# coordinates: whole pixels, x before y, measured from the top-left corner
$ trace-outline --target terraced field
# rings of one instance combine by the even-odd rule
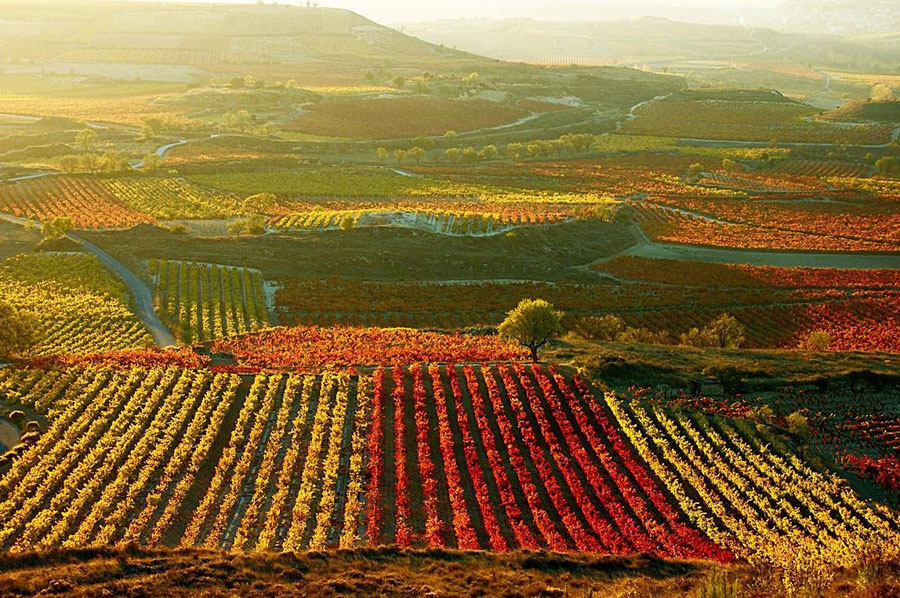
[[[0,211],[37,221],[46,221],[56,217],[70,217],[76,228],[88,229],[126,228],[143,223],[155,223],[159,219],[199,219],[225,218],[241,213],[235,195],[211,192],[173,178],[93,178],[77,176],[53,176],[0,185]]]

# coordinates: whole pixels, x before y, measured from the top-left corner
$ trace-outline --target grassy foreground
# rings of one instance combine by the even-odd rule
[[[699,561],[661,560],[641,555],[629,557],[568,555],[549,553],[495,553],[440,550],[406,551],[389,548],[297,553],[242,554],[199,550],[146,550],[129,546],[118,549],[71,549],[48,552],[0,555],[0,598],[28,596],[136,596],[148,598],[194,596],[290,597],[297,596],[416,597],[463,596],[575,598],[601,596],[614,598],[712,596],[723,596],[710,588],[732,588],[741,597],[786,595],[771,572],[736,564],[725,568]],[[900,590],[897,565],[880,565],[859,570],[837,570],[831,579],[805,596],[896,596]]]

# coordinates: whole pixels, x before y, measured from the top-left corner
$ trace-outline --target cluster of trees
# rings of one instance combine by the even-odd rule
[[[423,94],[432,92],[432,83],[451,82],[455,79],[455,75],[436,75],[428,72],[416,77],[408,77],[401,74],[394,76],[383,71],[368,71],[365,76],[366,82],[371,85],[376,85],[380,83],[388,83],[396,89],[401,90],[410,89],[416,93]],[[444,84],[439,91],[443,91],[471,97],[486,87],[477,71],[458,78],[458,87]]]
[[[573,323],[573,332],[586,340],[616,342],[628,344],[679,344],[692,347],[705,347],[735,349],[740,347],[745,341],[745,327],[730,314],[725,313],[713,320],[703,328],[692,328],[675,339],[666,331],[655,332],[648,329],[628,326],[621,317],[613,315],[582,318]]]
[[[409,149],[394,149],[393,154],[386,148],[382,147],[378,147],[376,151],[376,156],[381,162],[385,162],[392,155],[398,165],[411,160],[420,163],[422,159],[427,155],[427,150],[419,146],[415,146]]]
[[[462,146],[450,147],[433,157],[439,160],[441,156],[451,163],[474,163],[486,160],[491,160],[504,155],[515,161],[526,158],[546,159],[555,156],[573,155],[592,151],[596,137],[589,134],[566,134],[554,140],[544,140],[525,143],[509,143],[502,150],[493,144],[484,145],[479,148],[472,146]],[[383,163],[393,156],[398,165],[408,161],[421,162],[436,145],[435,139],[426,137],[418,137],[412,140],[412,146],[408,149],[396,149],[392,151],[385,147],[377,147],[375,156]],[[444,135],[444,139],[452,143],[457,137],[457,132],[449,131]]]
[[[900,159],[896,156],[885,156],[875,161],[875,166],[878,173],[885,176],[900,176]]]
[[[525,157],[538,158],[544,158],[552,155],[561,156],[589,152],[593,148],[596,137],[589,134],[565,134],[554,140],[545,140],[526,143],[509,143],[506,147],[507,156],[515,160]]]
[[[130,170],[131,166],[128,159],[124,156],[116,152],[110,151],[100,153],[92,153],[65,155],[60,157],[58,161],[59,166],[65,173],[84,172],[88,172],[96,174],[101,173],[116,173]]]
[[[887,149],[889,155],[883,156],[874,162],[877,173],[882,175],[895,177],[900,175],[900,142],[892,142]]]
[[[83,171],[94,173],[113,173],[128,170],[132,167],[127,158],[120,154],[112,151],[96,152],[98,133],[92,129],[84,129],[76,134],[75,143],[82,153],[63,156],[59,158],[59,166],[65,172],[69,173]]]
[[[561,333],[564,314],[554,308],[552,304],[542,299],[527,299],[522,301],[509,313],[498,329],[502,339],[519,344],[528,349],[533,360],[537,362],[539,350]],[[673,338],[666,332],[654,332],[644,328],[629,327],[621,317],[613,315],[583,318],[574,323],[573,330],[576,334],[588,340],[607,341],[628,344],[673,344]],[[686,346],[737,349],[745,342],[745,327],[730,314],[724,313],[702,328],[693,328],[680,336],[680,344]]]

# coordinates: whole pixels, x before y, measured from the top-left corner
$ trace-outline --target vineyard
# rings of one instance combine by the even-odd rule
[[[895,332],[900,316],[897,291],[897,273],[892,270],[849,271],[829,269],[753,267],[741,265],[704,265],[701,269],[697,263],[624,257],[599,266],[602,271],[635,284],[648,284],[665,293],[668,302],[658,301],[644,310],[622,309],[616,312],[631,326],[669,333],[673,338],[693,327],[701,327],[717,314],[728,310],[746,329],[747,345],[753,347],[806,348],[806,340],[812,332],[825,332],[830,339],[826,349],[838,351],[900,351]],[[696,299],[693,291],[707,289],[712,285],[716,290],[707,297],[706,305]]]
[[[848,563],[864,543],[871,542],[897,542],[897,519],[887,509],[866,505],[857,499],[848,485],[835,476],[814,469],[791,452],[784,443],[743,423],[693,414],[670,414],[662,410],[627,404],[609,394],[606,399],[624,433],[634,444],[638,452],[684,506],[691,520],[709,536],[738,555],[762,563],[783,563],[797,559],[807,567],[821,567],[823,563]],[[700,505],[689,497],[699,495]]]
[[[825,185],[818,179],[813,176],[808,177],[796,175],[792,175],[788,177],[772,177],[739,173],[732,173],[721,171],[708,172],[698,183],[718,188],[742,190],[755,194],[775,193],[779,194],[807,192],[817,192],[825,189]]]
[[[70,217],[76,228],[88,229],[97,228],[126,228],[142,223],[153,223],[152,218],[128,207],[120,201],[97,179],[66,177],[46,177],[0,186],[0,211],[24,218],[29,218],[39,221],[48,221],[56,217]]]
[[[278,369],[314,372],[324,369],[337,369],[351,367],[416,363],[509,361],[524,359],[527,353],[521,348],[501,340],[496,336],[467,336],[401,328],[311,327],[277,328],[257,334],[217,341],[212,346],[213,352],[231,355],[240,368],[251,371]]]
[[[269,322],[267,302],[262,275],[258,270],[209,264],[153,260],[148,265],[156,287],[156,301],[160,315],[177,332],[181,341],[188,344],[199,343],[260,330],[267,327]]]
[[[364,210],[317,210],[276,218],[268,225],[274,231],[323,231],[376,226],[394,226],[425,230],[445,235],[462,236],[487,236],[505,233],[522,226],[555,224],[563,221],[568,217],[562,213],[542,212],[538,210],[511,212],[507,214],[469,211],[457,212],[444,209],[428,211],[380,211]]]
[[[809,202],[769,203],[754,201],[724,203],[690,199],[657,197],[654,201],[628,201],[636,210],[635,217],[650,238],[665,242],[723,247],[823,251],[897,251],[900,247],[900,216],[890,211],[890,206],[870,206],[821,203]]]
[[[805,105],[781,101],[676,100],[668,99],[646,104],[636,110],[636,118],[627,122],[621,132],[631,135],[656,135],[668,137],[768,142],[775,140],[782,142],[822,143],[872,145],[888,143],[892,140],[893,124],[863,124],[825,123],[806,119],[817,114],[816,110]]]
[[[665,2],[613,7],[588,2],[566,22],[566,7],[510,2],[325,2],[0,2],[0,597],[454,598],[900,598],[900,118],[895,55],[899,15],[889,0],[862,2],[765,2],[746,10],[711,3],[707,14]]]
[[[240,376],[170,368],[115,370],[90,368],[46,373],[0,372],[0,388],[19,402],[48,411],[51,423],[38,442],[0,476],[0,545],[10,550],[134,542],[152,545],[200,546],[246,550],[288,550],[381,545],[477,548],[499,551],[545,548],[562,551],[652,554],[729,561],[736,555],[758,563],[784,557],[786,549],[826,563],[843,564],[867,541],[897,542],[898,521],[890,512],[861,500],[835,475],[814,469],[778,440],[738,422],[629,404],[612,395],[598,401],[586,381],[540,366],[413,366],[374,370],[361,376],[339,373]]]
[[[124,285],[114,279],[94,256],[75,254],[48,254],[44,255],[24,255],[8,259],[0,265],[0,290],[4,300],[33,320],[37,334],[37,343],[29,352],[34,356],[62,353],[79,354],[147,346],[152,343],[152,339],[129,307],[129,294]]]
[[[231,217],[240,214],[238,198],[233,195],[207,191],[178,179],[162,178],[130,179],[128,178],[104,179],[103,184],[111,194],[129,208],[158,219],[218,219]]]
[[[240,213],[235,195],[209,192],[176,179],[138,178],[94,178],[63,176],[53,176],[0,185],[0,211],[39,221],[46,221],[58,216],[71,218],[75,227],[84,229],[126,228],[143,223],[155,223],[157,219],[208,219],[229,217]]]
[[[459,100],[419,96],[369,99],[351,99],[310,105],[302,115],[285,127],[286,131],[340,138],[390,139],[428,135],[442,135],[449,130],[468,131],[511,123],[530,114],[523,109],[483,100]]]
[[[788,159],[777,162],[769,172],[776,175],[794,177],[862,177],[872,169],[867,165],[854,163],[831,161]]]
[[[375,282],[335,279],[313,280],[283,279],[275,295],[275,312],[282,324],[308,326],[376,326],[450,330],[496,326],[505,318],[509,306],[529,297],[543,297],[566,313],[565,324],[576,329],[580,317],[615,314],[629,326],[667,334],[671,342],[694,327],[701,328],[724,311],[734,315],[746,328],[746,346],[756,348],[798,348],[814,330],[830,334],[832,350],[895,351],[899,348],[891,331],[900,317],[896,290],[899,280],[893,270],[850,271],[806,268],[760,268],[623,257],[593,267],[610,279],[606,282],[589,284],[524,282],[439,284]]]

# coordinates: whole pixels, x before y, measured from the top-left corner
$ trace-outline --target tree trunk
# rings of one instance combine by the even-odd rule
[[[538,360],[538,347],[533,345],[529,345],[528,347],[530,351],[532,360],[535,364]]]

